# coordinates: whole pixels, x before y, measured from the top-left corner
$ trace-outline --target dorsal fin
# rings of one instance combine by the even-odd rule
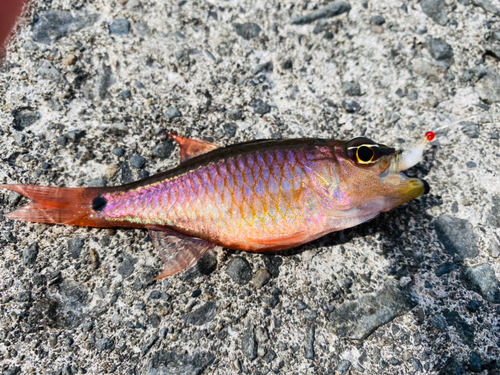
[[[219,148],[219,146],[207,141],[199,139],[192,139],[179,136],[171,133],[166,133],[181,146],[181,162],[183,162],[197,156],[204,154],[213,150]]]
[[[159,251],[164,263],[164,268],[161,274],[152,280],[157,280],[171,276],[188,269],[195,265],[198,260],[209,250],[217,246],[202,239],[186,236],[169,229],[163,228],[159,230],[155,227],[148,227],[149,233],[155,248]]]

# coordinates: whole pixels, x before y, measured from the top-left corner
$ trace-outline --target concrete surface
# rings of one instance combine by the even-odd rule
[[[431,193],[365,224],[275,256],[254,255],[222,250],[208,256],[195,269],[160,282],[149,282],[161,269],[161,261],[143,230],[111,230],[28,224],[0,218],[0,370],[4,374],[234,374],[414,374],[500,373],[499,283],[500,227],[499,129],[496,116],[482,116],[443,130],[426,154],[424,162],[409,172],[430,182]],[[324,137],[346,139],[361,135],[398,148],[408,147],[427,131],[471,115],[499,113],[500,3],[486,0],[351,1],[347,3],[252,1],[55,0],[34,2],[0,69],[0,183],[24,183],[59,186],[118,185],[177,165],[179,152],[165,136],[167,130],[225,145],[260,138]],[[0,212],[6,213],[25,203],[17,194],[0,191]]]

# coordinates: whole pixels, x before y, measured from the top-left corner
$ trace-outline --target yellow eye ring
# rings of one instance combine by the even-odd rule
[[[361,164],[370,164],[375,162],[374,157],[375,159],[376,153],[372,147],[374,146],[372,145],[361,145],[357,147],[356,152],[356,158],[358,163]]]

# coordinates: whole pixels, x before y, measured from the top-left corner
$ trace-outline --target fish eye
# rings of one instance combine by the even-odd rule
[[[368,146],[364,145],[363,146],[359,146],[356,151],[356,154],[358,162],[366,163],[371,162],[375,154],[372,148]]]
[[[346,148],[347,154],[351,160],[358,164],[363,165],[371,164],[376,162],[380,158],[381,154],[380,150],[379,145],[367,138],[361,137],[352,140],[346,144]]]

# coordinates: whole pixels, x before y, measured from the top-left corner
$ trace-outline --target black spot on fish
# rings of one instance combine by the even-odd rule
[[[97,196],[99,197],[94,198],[92,205],[93,210],[100,212],[106,206],[107,202],[107,200],[103,197]]]

